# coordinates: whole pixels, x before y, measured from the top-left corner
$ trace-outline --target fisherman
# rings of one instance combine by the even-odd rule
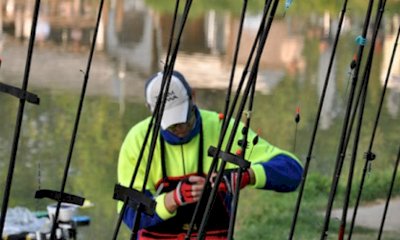
[[[148,177],[145,194],[156,201],[155,215],[151,216],[142,214],[138,235],[138,239],[183,239],[189,227],[194,210],[204,188],[206,177],[213,159],[207,153],[209,147],[218,145],[220,131],[223,117],[218,113],[201,109],[195,105],[195,95],[185,78],[180,72],[174,71],[172,75],[161,124],[160,132],[154,151],[153,159]],[[294,191],[300,183],[303,170],[301,163],[293,154],[272,145],[260,137],[255,145],[252,140],[258,135],[249,129],[247,149],[245,159],[251,162],[251,167],[243,171],[240,189],[249,186],[256,189],[272,190],[279,192],[287,192]],[[226,239],[229,225],[230,207],[237,176],[237,171],[227,171],[220,185],[206,228],[206,239]],[[148,117],[131,128],[122,145],[119,156],[118,169],[118,180],[121,185],[129,186],[133,175],[151,118]],[[149,78],[145,86],[145,96],[148,107],[151,111],[155,110],[163,76],[163,72],[159,72]],[[149,146],[147,146],[134,183],[134,188],[141,191],[145,176]],[[132,229],[135,211],[127,205],[123,218],[124,223]],[[243,138],[242,131],[238,131],[235,135],[235,144],[232,148],[233,152],[241,148],[236,143]],[[199,222],[194,225],[192,237],[196,238]],[[232,119],[226,137],[230,135],[234,120]],[[225,169],[235,169],[235,165],[228,163]],[[118,202],[118,210],[121,211],[122,202]],[[238,129],[245,127],[241,122]]]

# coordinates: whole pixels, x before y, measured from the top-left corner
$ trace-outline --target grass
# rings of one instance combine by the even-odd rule
[[[289,193],[277,193],[269,191],[259,191],[251,189],[246,189],[241,192],[239,210],[237,217],[235,232],[235,239],[264,239],[275,240],[288,239],[296,201],[299,192]],[[293,239],[307,240],[314,239],[320,239],[321,232],[323,224],[330,187],[330,182],[328,177],[323,175],[313,174],[308,177],[297,221],[295,234]],[[366,182],[361,204],[377,198],[386,198],[386,192],[381,189],[388,189],[391,175],[384,172],[377,172],[374,177],[370,177]],[[359,227],[355,227],[354,232],[353,239],[376,239],[378,231],[374,229],[370,229]],[[328,234],[328,239],[337,239],[337,235],[340,223],[340,219],[331,219]],[[334,203],[334,208],[342,208],[345,185],[340,182],[336,199]],[[394,232],[384,232],[385,239],[398,239],[398,233]],[[355,198],[355,191],[354,186],[352,198]],[[359,186],[356,182],[355,186]]]

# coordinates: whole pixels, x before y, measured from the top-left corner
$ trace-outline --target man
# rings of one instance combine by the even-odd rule
[[[193,92],[183,75],[175,71],[172,75],[163,116],[161,122],[161,128],[155,149],[146,187],[146,194],[157,202],[154,216],[149,216],[142,214],[138,239],[184,239],[187,231],[197,202],[205,185],[205,177],[210,167],[212,159],[207,153],[209,146],[217,146],[222,122],[222,118],[220,114],[198,108],[195,104]],[[301,181],[302,167],[298,159],[292,154],[273,146],[260,137],[254,146],[252,141],[257,135],[249,129],[248,136],[248,144],[245,159],[251,162],[251,167],[243,173],[240,187],[252,186],[253,188],[271,190],[282,192],[294,191]],[[230,203],[237,174],[226,174],[218,189],[218,193],[209,218],[206,229],[206,239],[226,239],[229,225]],[[118,181],[125,186],[129,186],[133,174],[149,123],[149,117],[134,126],[129,132],[124,141],[120,151],[118,167]],[[159,72],[151,77],[146,84],[145,91],[146,100],[150,110],[154,111],[162,80],[163,74]],[[147,145],[134,184],[134,188],[140,191],[143,184],[149,150]],[[135,211],[128,207],[124,214],[124,221],[128,227],[132,228]],[[242,124],[236,134],[232,153],[241,148],[237,143],[243,136],[241,132]],[[200,218],[194,229],[193,237],[197,236]],[[229,138],[233,124],[232,119],[226,135]],[[227,163],[226,169],[238,168],[234,164]],[[222,149],[223,151],[227,142],[225,139]],[[118,208],[121,209],[121,201]]]

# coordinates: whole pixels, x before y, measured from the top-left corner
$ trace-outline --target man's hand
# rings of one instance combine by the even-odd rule
[[[196,202],[200,199],[201,193],[204,187],[205,179],[204,177],[198,176],[191,176],[188,178],[184,179],[179,182],[176,188],[173,192],[173,198],[175,202],[178,206],[182,206],[187,204]]]
[[[238,169],[233,169],[235,170],[227,170],[224,174],[220,184],[219,185],[218,190],[221,191],[233,193],[235,191],[238,181]],[[254,184],[254,181],[252,175],[253,174],[251,169],[247,169],[242,172],[242,176],[240,184],[240,189],[244,188],[245,187],[250,184]],[[212,181],[212,186],[214,185]]]

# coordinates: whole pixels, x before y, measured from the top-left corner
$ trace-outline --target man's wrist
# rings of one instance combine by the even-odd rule
[[[174,191],[171,191],[166,194],[164,202],[165,207],[170,213],[174,213],[177,210],[178,206],[175,200],[174,199]]]
[[[255,183],[255,175],[254,171],[250,168],[248,168],[247,171],[248,171],[250,180],[249,185],[254,185]]]

